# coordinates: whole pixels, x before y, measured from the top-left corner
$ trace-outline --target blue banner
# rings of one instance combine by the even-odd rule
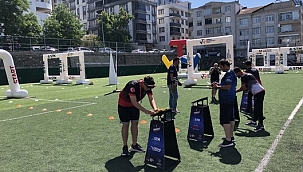
[[[148,141],[147,149],[145,159],[145,163],[151,165],[155,166],[159,168],[164,168],[164,156],[165,152],[164,148],[164,123],[158,120],[152,120],[150,126],[149,136]]]
[[[204,128],[204,122],[203,111],[202,107],[196,106],[192,106],[191,109],[191,111],[189,125],[187,138],[191,140],[195,140],[203,142]]]
[[[247,91],[243,91],[242,96],[240,108],[240,111],[245,113],[246,111],[247,113],[248,96],[248,92]]]

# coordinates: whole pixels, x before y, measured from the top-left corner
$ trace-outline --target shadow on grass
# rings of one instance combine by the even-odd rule
[[[188,140],[189,145],[191,149],[202,152],[204,149],[208,148],[208,146],[211,142],[213,139],[213,137],[209,136],[204,136],[204,138],[203,142],[196,141],[192,140]]]
[[[125,157],[119,156],[109,160],[106,162],[105,167],[108,171],[109,172],[123,172],[121,171],[130,172],[137,172],[142,170],[143,168],[145,172],[160,172],[158,171],[172,172],[177,166],[180,162],[180,161],[173,160],[165,157],[165,169],[156,168],[145,164],[143,165],[137,166],[135,167],[130,161],[135,153],[131,152],[130,155],[130,156]]]
[[[109,160],[105,163],[105,167],[108,171],[109,172],[116,172],[120,171],[135,172],[139,171],[145,166],[139,166],[135,167],[130,161],[133,157],[134,153],[131,153],[130,156],[125,157],[119,156]]]
[[[229,147],[225,148],[219,148],[221,149],[217,152],[210,152],[210,156],[212,156],[219,157],[220,159],[219,161],[222,163],[226,164],[235,165],[240,163],[242,159],[242,157],[241,155],[235,147]]]
[[[242,128],[238,128],[237,131],[238,132],[234,134],[237,136],[250,137],[265,137],[270,136],[270,133],[265,130],[258,131],[258,132],[251,130]]]
[[[144,171],[147,172],[160,172],[164,171],[166,172],[170,172],[174,171],[174,170],[178,165],[181,162],[179,161],[173,160],[169,158],[166,158],[165,156],[165,169],[158,168],[152,167],[148,165],[144,165]]]

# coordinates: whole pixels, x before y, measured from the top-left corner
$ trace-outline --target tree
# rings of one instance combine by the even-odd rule
[[[129,34],[128,27],[129,21],[134,19],[134,16],[133,16],[128,13],[122,8],[120,8],[119,13],[115,15],[116,14],[111,13],[109,14],[104,11],[101,12],[98,19],[98,36],[100,41],[105,42],[103,41],[110,42],[129,43],[131,38],[131,35]],[[103,32],[102,29],[102,24],[103,26]],[[103,38],[103,33],[104,35],[104,41]]]
[[[81,38],[82,42],[82,45],[85,46],[91,47],[100,46],[100,42],[98,40],[98,36],[93,34],[88,34],[90,35],[84,35],[82,39]]]
[[[65,39],[65,41],[60,41],[60,45],[80,45],[81,41],[81,39],[85,33],[86,32],[82,29],[83,27],[82,23],[80,25],[80,20],[73,14],[71,13],[67,7],[63,4],[58,4],[52,12],[50,17],[46,19],[43,26],[44,26],[44,31],[45,37],[50,38],[58,38]],[[54,44],[58,43],[56,39],[52,39],[47,42],[49,42]]]
[[[29,1],[27,0],[0,0],[0,23],[1,23],[5,24],[1,27],[4,29],[5,29],[5,33],[6,35],[10,35],[17,34],[18,32],[19,27],[22,20],[23,13],[28,11],[29,7]]]
[[[27,13],[20,17],[23,19],[21,20],[20,25],[17,32],[19,35],[33,37],[41,36],[42,30],[42,28],[38,22],[37,16],[34,13],[30,12],[32,13]]]

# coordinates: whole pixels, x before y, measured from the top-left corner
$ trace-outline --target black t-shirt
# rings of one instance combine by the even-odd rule
[[[220,68],[216,68],[212,67],[210,69],[210,73],[212,71],[210,79],[212,81],[219,81],[220,72]]]
[[[152,91],[150,90],[146,91],[142,88],[143,80],[133,80],[128,82],[120,93],[119,96],[118,104],[125,107],[133,107],[132,102],[131,104],[130,96],[136,96],[138,102],[143,99],[146,95],[147,94],[152,94]]]
[[[175,65],[171,65],[168,70],[167,73],[167,85],[176,84],[178,83],[178,76],[177,69]],[[174,79],[174,81],[171,81],[170,75],[172,72]]]
[[[259,74],[259,71],[255,68],[247,68],[245,71],[245,73],[249,73],[253,75],[257,80],[260,84],[261,82]]]
[[[241,83],[244,84],[245,84],[246,88],[253,94],[255,95],[256,94],[262,91],[264,91],[264,87],[262,87],[262,86],[252,74],[248,73],[244,73],[244,74],[241,78]]]

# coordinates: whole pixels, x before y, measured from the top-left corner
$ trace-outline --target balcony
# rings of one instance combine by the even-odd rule
[[[179,23],[170,22],[170,26],[181,27],[181,24]]]
[[[142,19],[135,19],[136,24],[137,23],[140,23],[147,24],[147,21]]]
[[[181,18],[181,15],[177,13],[169,13],[169,16],[177,17]]]
[[[181,33],[177,31],[171,31],[170,34],[172,36],[181,36]]]

